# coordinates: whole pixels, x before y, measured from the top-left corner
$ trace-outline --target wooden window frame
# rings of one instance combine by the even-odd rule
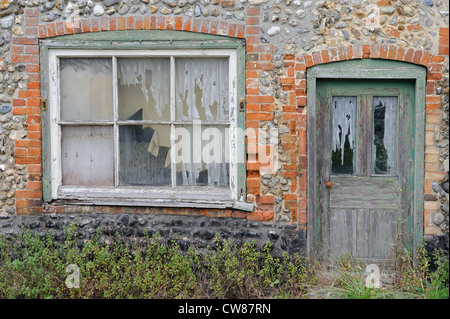
[[[42,111],[43,161],[43,192],[44,202],[59,201],[67,203],[98,205],[150,206],[205,208],[231,208],[249,211],[253,210],[253,205],[245,202],[246,191],[245,186],[245,138],[237,131],[245,129],[245,112],[238,104],[245,98],[245,48],[242,40],[219,36],[196,34],[177,31],[126,31],[117,31],[113,32],[70,35],[40,41],[42,86],[41,91],[42,98],[47,100],[47,109]],[[169,57],[173,69],[174,57],[203,57],[201,56],[227,57],[229,61],[230,149],[230,187],[226,189],[201,186],[177,187],[170,186],[166,188],[151,186],[136,187],[132,186],[97,187],[82,187],[62,186],[61,153],[61,138],[60,125],[64,124],[60,119],[58,58],[63,57],[106,57],[111,58],[115,67],[117,57]],[[117,173],[118,143],[115,143],[114,155],[115,159],[115,173]],[[172,107],[174,107],[174,91],[171,89]],[[114,119],[114,130],[118,130],[117,119]],[[117,108],[116,94],[114,94],[114,108]],[[116,87],[117,77],[113,74],[113,82]],[[90,122],[91,126],[97,122]],[[175,152],[173,146],[170,151]]]

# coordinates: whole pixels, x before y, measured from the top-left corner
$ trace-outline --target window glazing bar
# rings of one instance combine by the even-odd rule
[[[113,104],[113,109],[114,131],[114,177],[115,187],[119,187],[119,169],[120,165],[119,160],[120,162],[119,139],[119,126],[117,125],[118,117],[118,83],[117,60],[116,56],[112,56],[113,64]]]
[[[78,121],[74,122],[64,121],[60,121],[56,123],[59,125],[63,125],[78,126],[89,126],[93,125],[98,126],[111,126],[115,124],[114,121]]]
[[[173,123],[175,120],[175,81],[175,60],[174,56],[171,56],[170,65],[170,117],[172,124],[171,123],[170,141],[171,149],[170,147],[171,157],[171,182],[172,188],[176,188],[176,171],[175,156],[176,158],[175,149],[175,127]]]

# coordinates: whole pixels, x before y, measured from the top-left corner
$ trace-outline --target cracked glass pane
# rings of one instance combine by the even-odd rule
[[[170,121],[170,58],[117,58],[118,80],[119,120],[147,120]]]
[[[125,125],[120,127],[120,156],[119,181],[120,185],[142,185],[165,186],[171,185],[171,169],[170,146],[170,125]]]
[[[194,125],[182,125],[176,126],[175,135],[176,144],[175,145],[175,158],[177,173],[177,185],[190,186],[228,187],[230,178],[229,155],[227,151],[229,147],[229,129],[225,127],[221,127]]]
[[[398,96],[379,96],[377,97],[373,97],[373,128],[372,163],[372,173],[377,174],[396,174],[397,170],[397,118]]]
[[[176,58],[176,119],[183,121],[199,120],[204,121],[225,121],[229,120],[228,97],[229,95],[228,58]]]
[[[355,174],[356,158],[356,125],[357,103],[357,96],[333,96],[332,101],[332,174]]]

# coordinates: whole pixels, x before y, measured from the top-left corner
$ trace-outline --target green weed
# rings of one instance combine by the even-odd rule
[[[292,298],[302,298],[308,284],[314,281],[313,268],[308,265],[309,261],[298,257],[274,257],[269,244],[261,251],[256,248],[255,243],[247,242],[240,246],[232,241],[221,241],[217,237],[213,248],[202,254],[191,249],[186,252],[181,251],[175,238],[167,244],[157,235],[150,237],[146,236],[143,240],[132,244],[125,243],[117,233],[108,244],[102,240],[100,228],[89,240],[78,240],[78,229],[73,225],[67,230],[63,241],[54,240],[50,231],[44,237],[25,231],[19,238],[0,236],[0,298],[119,298],[123,299],[134,298],[270,298],[274,296],[288,296]],[[76,265],[79,269],[80,288],[67,288],[66,283],[68,265]]]
[[[26,231],[20,236],[0,236],[0,298],[38,298],[45,299],[78,298],[95,299],[108,298],[132,299],[163,298],[233,298],[237,299],[262,298],[290,299],[295,298],[310,298],[308,292],[318,288],[335,298],[362,299],[411,298],[434,299],[448,298],[449,268],[448,258],[437,252],[430,257],[422,246],[415,261],[408,250],[399,250],[394,263],[394,284],[390,287],[368,288],[365,283],[365,267],[347,255],[338,260],[333,281],[325,284],[317,279],[321,268],[318,263],[300,255],[276,254],[269,242],[260,250],[254,242],[239,243],[216,237],[211,248],[203,253],[194,250],[182,251],[177,244],[177,238],[167,242],[157,235],[151,237],[147,236],[131,244],[125,243],[119,235],[113,236],[111,241],[105,242],[100,229],[88,239],[80,240],[76,226],[72,225],[66,230],[64,240],[55,240],[51,232],[42,235]],[[66,281],[68,274],[66,270],[69,265],[76,265],[79,270],[80,288],[67,288]],[[431,270],[431,264],[435,264],[435,269]]]

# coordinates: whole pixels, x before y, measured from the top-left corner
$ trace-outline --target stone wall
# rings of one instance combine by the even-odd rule
[[[297,253],[301,255],[306,251],[306,231],[291,223],[280,225],[276,223],[262,223],[243,219],[229,218],[214,218],[202,216],[181,216],[167,215],[160,211],[153,214],[109,214],[105,213],[95,214],[49,214],[28,216],[24,215],[0,216],[0,234],[12,236],[18,236],[26,231],[44,236],[50,231],[56,241],[64,241],[66,233],[70,226],[75,226],[78,232],[77,237],[78,242],[82,243],[90,239],[95,234],[100,233],[99,240],[108,244],[117,235],[127,243],[132,244],[148,236],[158,235],[164,242],[168,243],[175,240],[181,249],[185,251],[191,247],[197,251],[205,251],[215,246],[217,234],[219,241],[230,240],[239,246],[245,241],[254,242],[257,249],[261,250],[270,242],[273,254],[280,255],[284,252],[291,254]]]
[[[448,165],[448,104],[449,4],[444,0],[341,0],[319,1],[287,0],[28,0],[0,0],[0,216],[17,219],[19,215],[30,214],[120,212],[131,213],[130,208],[70,206],[55,203],[47,204],[42,202],[42,173],[40,87],[39,40],[67,34],[124,30],[174,30],[214,34],[246,39],[246,127],[278,130],[279,165],[272,173],[262,171],[260,163],[247,162],[247,201],[255,204],[254,212],[225,211],[215,212],[202,211],[201,216],[210,214],[221,217],[236,217],[247,220],[295,223],[305,230],[307,208],[306,105],[306,74],[309,67],[319,64],[345,60],[370,58],[396,60],[421,65],[427,68],[424,215],[425,234],[434,236],[448,234]],[[195,209],[172,210],[181,215],[195,214]],[[248,145],[248,155],[255,151],[252,145]],[[142,211],[154,212],[149,208]]]

